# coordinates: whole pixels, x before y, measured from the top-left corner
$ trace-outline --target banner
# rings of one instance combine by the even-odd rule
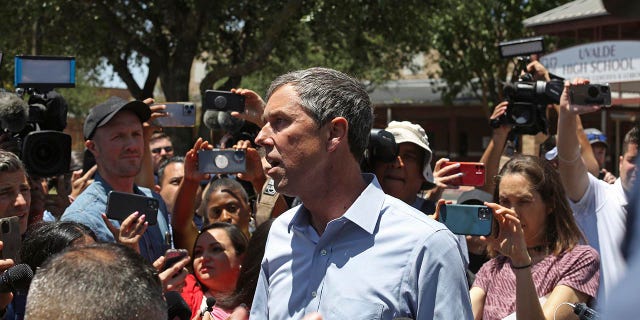
[[[544,56],[540,58],[540,62],[547,68],[549,72],[562,77],[568,80],[578,77],[587,78],[593,83],[610,83],[621,82],[640,81],[640,41],[607,41],[587,44],[564,49]]]

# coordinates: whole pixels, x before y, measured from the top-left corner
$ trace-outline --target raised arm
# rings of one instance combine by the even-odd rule
[[[568,197],[573,201],[579,201],[585,193],[589,185],[588,170],[581,158],[579,143],[578,137],[576,133],[578,126],[577,115],[582,113],[593,112],[599,110],[600,106],[579,106],[571,105],[569,99],[569,92],[570,83],[565,80],[565,86],[560,100],[559,109],[557,141],[559,174]],[[573,81],[573,85],[589,83],[583,79],[578,79]]]
[[[201,138],[199,138],[191,149],[186,153],[184,165],[184,177],[178,189],[174,206],[174,210],[171,221],[174,235],[174,242],[176,247],[188,250],[190,256],[194,244],[198,234],[198,230],[193,220],[195,212],[195,199],[200,181],[209,178],[209,175],[198,172],[198,156],[197,151],[213,148],[208,143]]]
[[[512,126],[508,124],[501,124],[498,128],[494,128],[490,142],[479,161],[485,164],[486,176],[484,186],[477,188],[491,194],[493,194],[495,187],[495,182],[493,178],[499,173],[499,165],[509,133],[512,128]],[[509,103],[505,101],[499,104],[495,107],[490,119],[491,120],[495,119],[505,114]]]

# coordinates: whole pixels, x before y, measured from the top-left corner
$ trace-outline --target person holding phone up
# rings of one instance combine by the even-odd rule
[[[563,303],[590,303],[595,299],[599,282],[599,256],[593,248],[580,244],[584,238],[574,219],[558,174],[549,163],[537,157],[520,155],[507,162],[497,177],[494,198],[498,203],[484,203],[493,210],[496,223],[492,235],[487,237],[489,254],[494,257],[480,268],[470,292],[474,319],[502,319],[509,316],[520,319],[574,319],[573,308],[559,306]]]
[[[140,253],[151,263],[164,254],[168,248],[166,236],[169,232],[168,217],[165,203],[159,195],[144,187],[140,187],[134,183],[135,177],[141,170],[145,146],[143,127],[143,123],[161,115],[156,107],[150,108],[148,104],[153,103],[152,99],[141,101],[128,101],[115,97],[111,97],[106,101],[92,108],[84,123],[83,133],[85,138],[85,146],[95,157],[98,169],[93,182],[65,211],[61,218],[62,221],[75,221],[90,227],[100,241],[115,242],[115,237],[102,219],[102,213],[107,212],[107,201],[110,191],[116,191],[157,198],[157,224],[150,225],[140,240]],[[114,225],[119,227],[121,221],[111,220]],[[138,210],[132,208],[124,217],[133,212]]]

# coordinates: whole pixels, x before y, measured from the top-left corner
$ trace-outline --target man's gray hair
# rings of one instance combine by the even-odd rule
[[[302,106],[320,127],[337,117],[344,117],[348,122],[348,140],[351,152],[357,161],[361,160],[368,143],[373,121],[373,108],[368,94],[365,89],[364,85],[357,80],[341,72],[332,69],[316,67],[287,73],[280,76],[273,81],[267,93],[267,100],[278,89],[285,85],[291,85],[298,95]]]
[[[0,172],[11,172],[22,171],[26,172],[25,168],[21,160],[14,153],[3,150],[0,150]]]
[[[167,319],[167,306],[163,296],[162,285],[156,270],[137,253],[128,247],[112,243],[100,243],[84,246],[73,246],[49,259],[36,273],[29,290],[25,319],[43,319],[54,318],[77,320],[90,318],[99,319]]]

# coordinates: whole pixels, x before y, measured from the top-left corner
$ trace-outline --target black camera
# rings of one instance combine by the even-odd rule
[[[541,37],[504,42],[499,44],[500,53],[503,58],[509,58],[517,56],[517,62],[512,75],[512,82],[505,85],[504,90],[505,98],[509,103],[505,114],[497,119],[493,119],[490,124],[494,129],[504,124],[512,124],[512,134],[525,134],[534,135],[540,132],[548,133],[548,121],[546,117],[546,105],[554,103],[558,103],[564,87],[562,78],[556,77],[549,81],[535,81],[532,74],[528,73],[526,68],[531,61],[528,54],[541,53],[545,48]]]
[[[0,120],[2,130],[9,138],[9,144],[15,146],[12,151],[20,156],[29,174],[36,176],[47,177],[58,175],[69,171],[71,148],[71,137],[61,131],[66,127],[68,106],[64,98],[52,88],[59,87],[73,87],[75,83],[75,58],[69,57],[17,56],[15,60],[15,83],[17,94],[5,92],[0,97]],[[22,97],[26,93],[30,96],[27,104]]]
[[[396,160],[398,153],[398,147],[395,141],[393,134],[383,129],[374,129],[371,130],[368,145],[361,163],[361,168],[363,172],[373,172],[374,166],[376,161],[388,163]]]

